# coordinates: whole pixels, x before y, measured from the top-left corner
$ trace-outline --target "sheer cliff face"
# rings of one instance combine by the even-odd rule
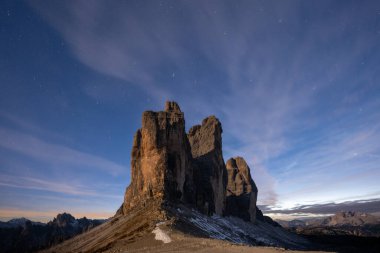
[[[191,182],[193,173],[190,148],[185,130],[185,126],[184,115],[177,104],[173,102],[166,102],[165,111],[157,112],[147,111],[143,113],[142,124],[142,128],[137,131],[134,137],[131,159],[131,184],[127,189],[125,196],[123,209],[124,213],[135,206],[151,199],[179,201],[191,202],[192,191],[192,187]]]
[[[195,163],[194,172],[194,178],[196,202],[197,207],[202,211],[209,214],[214,213],[221,215],[224,215],[227,178],[227,173],[222,154],[222,128],[218,119],[214,116],[211,116],[203,120],[202,125],[196,125],[190,129],[188,136],[191,147],[191,152]]]
[[[203,120],[201,125],[197,125],[191,128],[188,134],[186,134],[184,116],[176,102],[166,102],[165,111],[155,112],[149,111],[143,112],[142,127],[135,133],[131,157],[131,182],[126,191],[123,204],[117,213],[124,214],[136,206],[145,206],[149,203],[156,203],[161,206],[165,202],[175,203],[180,202],[195,207],[205,214],[232,215],[251,221],[255,221],[257,189],[251,177],[249,169],[243,158],[230,159],[227,164],[227,169],[224,162],[222,152],[222,129],[221,124],[215,116],[211,116]]]
[[[256,219],[256,207],[257,195],[258,191],[256,186],[252,178],[250,173],[250,169],[244,159],[240,157],[236,157],[228,160],[226,165],[228,174],[228,180],[226,196],[226,215],[236,216],[248,221],[254,222]]]

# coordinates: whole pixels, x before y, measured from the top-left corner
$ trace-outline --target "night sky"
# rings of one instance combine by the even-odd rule
[[[365,211],[380,212],[380,1],[193,1],[33,1],[1,0],[0,8],[0,220],[23,216],[35,220],[49,220],[59,212],[69,212],[76,216],[96,218],[112,216],[122,202],[125,188],[130,183],[130,155],[134,133],[141,126],[141,113],[146,110],[163,110],[165,100],[177,100],[185,114],[187,129],[209,115],[215,114],[222,122],[224,159],[239,155],[247,159],[259,191],[258,203],[268,214],[302,212],[304,206],[311,207],[315,215],[333,212],[319,209],[333,205],[338,209],[350,202],[352,210],[358,203]],[[371,203],[371,210],[366,210],[362,203]]]

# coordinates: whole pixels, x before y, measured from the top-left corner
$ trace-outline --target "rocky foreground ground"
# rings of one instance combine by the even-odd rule
[[[263,221],[259,221],[255,224],[248,223],[239,218],[233,217],[224,217],[216,215],[211,216],[205,215],[195,210],[182,205],[168,206],[163,209],[157,208],[156,202],[149,202],[144,208],[131,210],[127,215],[117,215],[103,224],[85,233],[66,241],[43,252],[122,252],[161,252],[179,252],[188,252],[197,250],[201,252],[208,248],[217,250],[220,244],[221,250],[225,247],[235,250],[238,245],[250,245],[260,246],[265,245],[279,248],[285,246],[289,249],[308,249],[311,245],[309,241],[292,233]],[[247,250],[252,248],[246,246]]]

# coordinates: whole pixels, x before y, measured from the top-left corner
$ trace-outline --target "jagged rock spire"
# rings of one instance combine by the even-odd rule
[[[214,213],[221,215],[223,215],[225,207],[225,195],[227,179],[227,174],[222,153],[222,129],[221,124],[215,116],[210,116],[202,121],[202,125],[193,126],[190,130],[188,136],[191,147],[191,151],[195,162],[194,173],[194,181],[196,192],[196,200],[198,208],[204,212],[209,214]]]
[[[250,173],[250,169],[243,157],[235,157],[228,160],[226,164],[228,175],[228,180],[226,196],[226,215],[236,216],[248,221],[254,222],[256,219],[256,207],[257,195],[258,191],[256,185],[253,180]]]
[[[180,107],[179,106],[176,102],[172,101],[166,101],[165,106],[165,110],[166,112],[170,112],[181,113]]]
[[[221,215],[234,215],[250,221],[255,221],[257,189],[251,177],[249,169],[243,158],[238,157],[229,160],[226,167],[223,159],[222,148],[222,127],[220,121],[214,116],[210,116],[204,119],[201,125],[193,126],[186,135],[184,115],[177,103],[172,101],[167,101],[165,105],[165,111],[154,112],[145,110],[142,117],[142,127],[138,129],[134,137],[131,158],[131,183],[126,191],[123,205],[118,212],[126,214],[132,209],[153,202],[160,206],[164,203],[175,203],[180,202],[195,207],[202,212],[210,215],[214,213]]]
[[[193,173],[192,166],[192,160],[190,148],[185,130],[185,124],[184,117],[177,103],[173,102],[166,102],[165,111],[156,112],[150,111],[144,111],[142,119],[142,127],[136,133],[134,139],[131,157],[131,172],[132,176],[130,185],[126,191],[123,207],[124,214],[130,209],[137,205],[143,204],[151,199],[158,200],[159,203],[165,201],[192,201],[185,198],[193,195],[191,183]],[[183,188],[186,184],[186,189]]]

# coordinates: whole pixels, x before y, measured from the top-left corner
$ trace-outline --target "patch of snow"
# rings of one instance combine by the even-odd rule
[[[195,225],[201,229],[209,234],[211,238],[220,239],[225,239],[225,238],[220,232],[218,228],[213,225],[215,224],[210,224],[205,220],[198,217],[196,218],[190,218],[190,221]]]
[[[214,239],[227,240],[233,243],[255,245],[260,244],[278,247],[282,246],[299,248],[310,244],[307,240],[292,233],[287,231],[280,227],[276,227],[271,224],[259,220],[254,223],[247,222],[239,218],[230,216],[224,217],[214,214],[211,217],[201,213],[194,209],[188,209],[185,207],[180,207],[182,209],[176,208],[177,214],[184,220],[190,223],[197,228],[205,233],[209,237]]]
[[[167,223],[164,221],[160,221],[162,222],[158,222],[156,225],[156,227],[158,227]]]
[[[241,229],[239,228],[241,227],[236,226],[230,222],[225,218],[218,215],[213,215],[211,218],[215,221],[227,228],[229,228],[236,233],[237,232],[238,232],[245,235],[250,235],[247,232]]]
[[[156,240],[160,240],[164,243],[170,243],[172,240],[171,239],[166,232],[165,232],[158,227],[157,227],[151,232],[155,234],[155,238]]]
[[[208,217],[203,215],[199,213],[193,213],[194,217],[195,218],[190,218],[189,221],[202,230],[208,234],[211,238],[223,240],[228,240],[235,243],[243,243],[244,241],[239,234],[235,233],[235,231],[231,230],[231,224],[226,224],[227,221],[223,220],[225,222],[221,222],[222,218],[220,216],[214,215],[213,218]]]

